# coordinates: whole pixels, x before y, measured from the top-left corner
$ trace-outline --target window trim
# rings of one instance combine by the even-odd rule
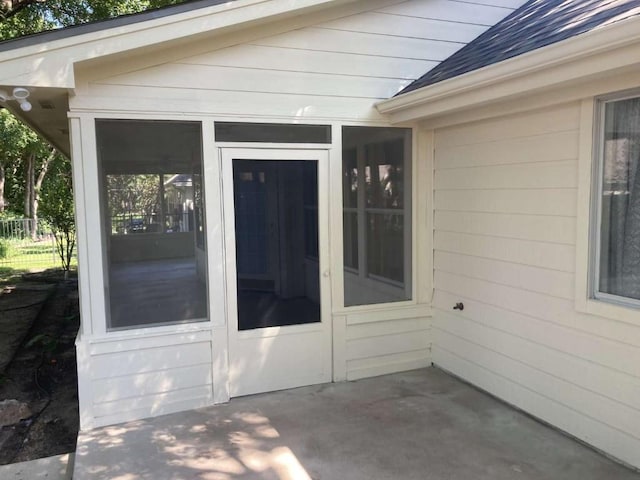
[[[604,113],[604,106],[608,102],[633,98],[640,96],[640,88],[605,94],[582,100],[580,106],[577,201],[576,222],[576,255],[574,308],[577,312],[609,318],[639,326],[640,322],[640,301],[600,292],[596,295],[599,270],[600,226],[601,210],[600,206],[602,166],[602,132]]]
[[[348,212],[356,214],[358,227],[356,232],[365,234],[357,236],[358,241],[357,268],[345,265],[343,257],[341,268],[343,279],[346,280],[347,274],[354,275],[363,283],[376,282],[371,284],[380,287],[404,290],[411,298],[377,303],[346,305],[346,300],[344,296],[345,281],[342,284],[342,311],[377,310],[384,308],[394,308],[417,304],[416,289],[417,270],[416,266],[415,209],[417,198],[413,186],[413,177],[417,161],[417,131],[414,127],[355,125],[344,123],[340,127],[341,139],[344,134],[344,127],[353,127],[390,128],[405,129],[410,131],[409,141],[405,140],[404,167],[405,195],[403,208],[393,209],[366,206],[364,182],[364,176],[358,176],[358,198],[355,206],[345,207],[344,202],[344,149],[341,144],[340,154],[341,166],[341,222],[344,222],[344,213]],[[369,271],[367,260],[367,251],[366,218],[369,213],[378,214],[390,214],[402,216],[405,229],[403,267],[405,280],[401,282],[393,279],[374,274]],[[366,157],[362,148],[356,148],[356,164],[359,170],[366,168]],[[344,228],[340,248],[344,250],[345,233]],[[407,156],[406,150],[408,146],[410,152]]]
[[[204,226],[206,231],[208,208],[205,189],[205,160],[207,152],[205,144],[206,122],[197,118],[166,118],[127,116],[89,116],[86,121],[91,128],[87,130],[91,136],[91,153],[95,169],[92,173],[92,177],[84,176],[84,183],[91,181],[96,182],[98,219],[99,228],[96,232],[100,239],[100,273],[102,277],[101,285],[103,294],[100,305],[103,314],[93,317],[91,335],[111,338],[113,334],[140,335],[150,332],[191,331],[187,326],[195,325],[198,331],[214,324],[213,296],[211,294],[213,283],[210,278],[212,260],[209,250],[209,241],[205,235],[204,244],[205,258],[204,267],[206,272],[205,291],[205,299],[206,311],[205,315],[183,320],[138,324],[112,327],[110,288],[109,274],[111,269],[108,245],[110,234],[105,227],[105,218],[110,217],[106,212],[108,201],[106,189],[107,175],[103,169],[103,157],[100,151],[100,140],[99,125],[111,122],[161,124],[190,124],[197,127],[199,133],[200,155],[200,170],[203,192]],[[163,176],[159,174],[160,204],[164,204]],[[145,233],[141,237],[166,236],[167,232]]]

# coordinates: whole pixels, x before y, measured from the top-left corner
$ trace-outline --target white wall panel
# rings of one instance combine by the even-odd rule
[[[319,27],[325,29],[374,34],[386,36],[397,36],[401,31],[403,36],[420,39],[436,40],[459,43],[468,43],[486,30],[486,26],[467,23],[453,22],[420,17],[399,15],[395,16],[376,12],[371,12],[324,23]]]
[[[523,214],[511,214],[476,212],[452,211],[438,211],[435,216],[435,229],[439,231],[469,234],[494,236],[526,240],[575,245],[575,219],[569,216],[558,216]]]
[[[443,189],[483,189],[488,190],[492,189],[565,188],[573,188],[577,187],[576,160],[565,160],[553,162],[505,165],[479,166],[472,168],[465,168],[437,170],[435,174],[435,182]]]
[[[585,415],[575,410],[571,405],[567,405],[546,394],[545,389],[537,390],[526,382],[526,372],[520,371],[504,375],[514,364],[505,365],[499,368],[500,362],[505,362],[503,358],[492,358],[487,362],[474,359],[470,360],[435,343],[433,348],[434,357],[438,358],[438,364],[466,379],[472,379],[475,384],[536,417],[540,418],[580,439],[632,465],[640,465],[640,443],[638,439],[599,420],[597,416]],[[458,350],[463,346],[451,346]]]
[[[539,135],[550,134],[571,130],[576,132],[574,143],[578,142],[577,135],[580,119],[580,113],[575,104],[555,106],[552,113],[547,109],[532,112],[526,115],[517,115],[511,116],[507,119],[491,119],[463,125],[455,126],[438,131],[435,141],[436,151],[444,148],[465,145],[473,145],[484,146],[494,141],[509,142],[519,138],[523,139]]]
[[[415,1],[408,1],[400,4],[378,9],[378,12],[397,15],[404,15],[431,19],[444,20],[454,22],[472,22],[478,25],[482,25],[491,26],[511,12],[524,1],[520,0],[512,1],[510,6],[493,6],[492,1],[481,2],[475,3],[452,0],[417,0]]]
[[[111,339],[104,339],[94,342],[82,340],[78,350],[83,352],[79,373],[79,382],[85,393],[81,399],[80,407],[83,414],[81,429],[85,430],[101,426],[213,404],[213,398],[211,333],[202,329],[184,334],[178,331],[146,337],[119,333]]]
[[[573,130],[568,130],[532,136],[496,140],[491,142],[484,143],[479,150],[475,144],[445,147],[438,149],[437,170],[455,168],[542,162],[558,160],[576,159],[578,154],[577,132]]]
[[[580,110],[577,103],[440,129],[435,134],[434,310],[432,327],[434,363],[629,463],[640,466],[640,326],[578,312],[575,308],[575,260]],[[451,310],[457,302],[464,302],[464,311]]]
[[[438,63],[434,61],[371,55],[370,56],[347,53],[333,52],[249,44],[245,44],[218,50],[215,55],[209,53],[183,59],[175,64],[208,65],[212,66],[246,68],[248,64],[253,69],[330,74],[350,76],[404,79],[413,79],[434,67]]]
[[[473,212],[480,212],[531,215],[558,216],[576,216],[576,190],[571,188],[542,189],[462,190],[443,190],[441,186],[434,193],[435,213],[444,211]]]
[[[451,305],[462,300],[466,313],[456,314],[460,317],[470,319],[489,328],[502,331],[573,356],[595,365],[600,365],[615,371],[624,373],[632,377],[637,377],[640,372],[637,364],[632,361],[637,356],[639,345],[624,344],[617,340],[601,337],[596,334],[580,330],[572,325],[537,318],[523,312],[509,310],[501,305],[496,305],[459,294],[442,291],[438,291],[434,298],[434,306],[450,315]],[[638,382],[628,377],[624,377],[628,387],[638,386]],[[449,317],[448,322],[457,321]],[[567,338],[571,338],[571,342],[567,342]]]
[[[147,57],[122,58],[122,63],[95,67],[87,64],[77,71],[77,88],[70,100],[70,109],[92,120],[94,116],[158,118],[186,115],[190,118],[238,118],[256,121],[282,121],[387,123],[374,107],[376,101],[390,97],[488,28],[522,2],[491,0],[460,2],[454,0],[369,2],[361,0],[349,12],[362,12],[334,19],[339,15],[321,14],[334,20],[314,23],[292,18],[289,32],[283,22],[264,28],[264,32],[243,32],[217,37],[207,53],[197,39],[178,53],[175,49],[154,52]],[[224,352],[212,351],[211,332],[144,336],[122,333],[83,338],[79,347],[84,363],[80,369],[84,429],[209,404],[216,398],[225,398],[225,391],[213,392],[212,364],[225,365]],[[334,318],[334,379],[352,379],[427,366],[431,363],[430,311],[425,305],[407,305],[340,312]],[[546,168],[548,177],[565,179],[568,166]],[[549,189],[553,181],[545,183],[550,198],[565,198],[566,191]],[[529,196],[514,200],[514,205],[527,203]],[[486,198],[487,207],[502,198]],[[458,209],[463,209],[470,198],[462,199]],[[94,146],[95,138],[87,135],[88,144]],[[348,8],[337,6],[335,12],[345,12]],[[436,201],[447,203],[446,193]],[[561,115],[558,120],[570,125]],[[453,144],[444,140],[444,148]],[[468,189],[476,184],[468,180]]]
[[[368,316],[366,311],[346,316],[345,346],[344,359],[346,366],[346,375],[349,380],[425,367],[431,364],[430,347],[431,343],[430,320],[427,307],[419,307],[399,308],[398,310],[380,311]],[[418,310],[422,310],[424,316],[413,317]]]
[[[408,84],[409,80],[367,77],[343,76],[340,80],[340,85],[337,89],[335,76],[329,74],[268,70],[257,70],[250,72],[245,68],[182,64],[177,69],[175,65],[171,64],[146,69],[143,76],[140,72],[125,74],[99,82],[112,85],[144,86],[174,89],[184,89],[244,92],[258,92],[268,94],[311,95],[379,99],[387,98],[396,94],[402,88]]]
[[[145,66],[137,69],[132,64],[127,72],[110,76],[108,72],[88,72],[90,80],[86,89],[79,89],[70,106],[77,110],[202,113],[229,116],[335,120],[385,121],[374,108],[375,102],[392,96],[473,39],[510,12],[511,8],[499,8],[487,3],[469,4],[445,0],[430,2],[417,0],[405,2],[391,1],[387,4],[360,2],[360,12],[300,28],[292,26],[289,32],[259,36],[231,45],[222,41],[223,48],[212,47],[210,52],[193,54],[187,45],[184,50],[184,58],[163,59],[162,54],[157,55],[156,66],[150,65],[150,59],[145,59]]]
[[[191,343],[188,349],[181,345],[174,345],[154,347],[137,350],[97,355],[93,357],[93,367],[91,374],[93,379],[108,379],[114,375],[114,365],[118,366],[116,370],[118,376],[122,376],[139,374],[157,370],[168,370],[195,365],[210,358],[210,342]]]
[[[436,251],[434,255],[434,269],[440,271],[444,269],[462,276],[531,291],[567,299],[573,299],[575,288],[573,274],[544,268],[518,264],[506,261],[499,261],[483,257],[478,257],[440,251]]]
[[[573,272],[575,265],[575,247],[568,245],[498,237],[454,233],[442,231],[436,231],[434,235],[435,250],[512,262],[519,264],[546,268],[566,272]]]
[[[465,44],[461,42],[446,42],[430,39],[405,37],[399,31],[397,36],[384,36],[372,33],[368,33],[325,29],[318,27],[309,27],[304,29],[270,37],[252,43],[260,45],[315,51],[335,52],[378,57],[405,58],[440,62],[461,48]]]

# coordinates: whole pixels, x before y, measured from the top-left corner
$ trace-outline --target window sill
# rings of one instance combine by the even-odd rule
[[[87,341],[92,344],[106,342],[111,342],[119,340],[135,339],[142,338],[146,339],[154,337],[183,334],[189,334],[212,331],[212,326],[211,321],[203,321],[165,325],[141,327],[135,327],[127,329],[122,329],[107,331],[104,335],[96,336],[86,337]]]
[[[413,301],[405,301],[403,302],[398,302],[370,305],[364,305],[344,308],[333,312],[333,316],[344,316],[348,317],[348,324],[373,323],[379,321],[385,321],[410,318],[431,317],[431,304],[417,304]]]
[[[594,315],[638,326],[640,326],[640,308],[635,307],[628,305],[622,305],[596,299],[580,298],[575,301],[575,307],[578,312],[586,314]]]

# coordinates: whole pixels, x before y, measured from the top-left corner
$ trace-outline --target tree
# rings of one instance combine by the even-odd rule
[[[34,219],[33,236],[37,230],[38,211],[41,205],[45,215],[57,230],[58,234],[65,235],[72,231],[67,223],[73,220],[70,163],[62,161],[62,156],[10,113],[0,107],[0,215],[8,208],[17,214],[21,211],[25,216]],[[179,3],[185,0],[0,0],[0,41],[62,27],[96,21]],[[62,169],[55,178],[49,173],[54,163]],[[64,248],[73,248],[73,244],[67,241]],[[68,184],[64,183],[61,179],[68,179]],[[63,207],[68,209],[63,216]]]
[[[44,0],[0,0],[0,13],[1,17],[5,19],[10,17],[14,15],[29,5],[35,3],[41,2]]]
[[[32,131],[6,110],[0,110],[0,213],[4,211],[7,207],[17,214],[21,209],[24,217],[33,219],[30,235],[35,239],[38,231],[38,212],[40,200],[40,193],[50,166],[54,159],[61,154],[44,142]]]
[[[26,144],[19,123],[16,119],[5,110],[0,110],[0,214],[4,211],[7,206],[6,194],[8,170],[17,164]]]
[[[139,12],[174,4],[183,3],[184,0],[0,0],[0,39],[7,39],[38,32],[45,30],[112,18],[117,16]]]
[[[119,227],[124,228],[127,222],[141,217],[147,222],[151,221],[154,214],[160,210],[160,187],[161,177],[157,174],[122,174],[118,175],[107,175],[106,179],[107,195],[107,205],[110,217],[117,231]]]
[[[19,200],[25,191],[23,178],[25,174],[23,170],[25,159],[38,154],[43,144],[37,135],[6,110],[0,110],[0,213],[8,207],[17,213],[26,202]]]
[[[60,154],[52,147],[47,146],[41,142],[37,142],[36,150],[48,149],[47,153],[30,152],[25,158],[25,192],[24,213],[25,217],[33,220],[32,225],[31,236],[35,241],[38,230],[38,213],[43,183],[51,162]]]
[[[76,235],[71,169],[69,160],[61,156],[57,156],[51,167],[53,173],[42,190],[42,216],[49,224],[55,239],[57,253],[61,261],[61,265],[67,279],[74,250]]]

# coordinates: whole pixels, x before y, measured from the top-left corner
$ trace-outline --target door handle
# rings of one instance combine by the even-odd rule
[[[327,278],[328,277],[330,276],[330,272],[329,270],[325,270],[323,273],[323,277]]]

